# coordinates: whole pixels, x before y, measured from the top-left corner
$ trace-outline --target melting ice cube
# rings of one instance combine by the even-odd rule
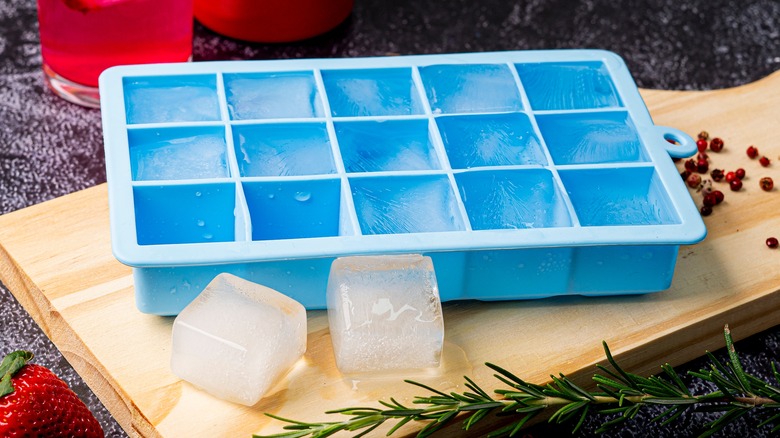
[[[380,371],[392,371],[439,367],[444,334],[442,311],[435,274],[430,257],[418,255],[394,255],[390,256],[366,256],[337,258],[332,265],[327,290],[328,313],[330,329],[337,366],[343,373],[356,373]]]
[[[173,339],[171,369],[174,374],[219,398],[249,406],[256,404],[290,369],[306,350],[307,323],[305,309],[299,302],[271,289],[225,273],[216,277],[193,302],[188,305],[176,318],[173,325]]]

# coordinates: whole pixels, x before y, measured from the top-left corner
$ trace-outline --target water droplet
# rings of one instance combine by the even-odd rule
[[[295,197],[296,200],[300,202],[305,202],[310,200],[311,198],[311,193],[309,192],[296,192]]]
[[[275,195],[272,193],[270,194],[268,194],[268,198],[270,199],[274,199]]]
[[[208,234],[204,234],[203,237],[204,239],[209,240],[213,238],[213,234],[207,233]]]
[[[195,194],[196,197],[201,197],[202,195],[203,194],[199,191],[196,191]]]
[[[205,221],[201,220],[198,220],[197,222],[197,226],[202,227],[206,226],[205,225]]]
[[[169,293],[173,295],[174,293],[175,295],[177,291],[178,290],[174,287],[170,289]]]

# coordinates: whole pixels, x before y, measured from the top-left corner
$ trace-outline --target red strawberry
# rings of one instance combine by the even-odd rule
[[[4,358],[0,366],[0,437],[8,438],[21,437],[104,437],[101,426],[86,406],[70,388],[50,370],[42,366],[28,363],[34,355],[27,351],[15,351]]]

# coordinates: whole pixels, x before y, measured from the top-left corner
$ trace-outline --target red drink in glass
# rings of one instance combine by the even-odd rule
[[[56,93],[70,101],[88,106],[99,107],[98,78],[103,70],[116,65],[187,61],[191,56],[192,47],[193,5],[192,0],[38,0],[38,15],[42,57],[47,83]]]

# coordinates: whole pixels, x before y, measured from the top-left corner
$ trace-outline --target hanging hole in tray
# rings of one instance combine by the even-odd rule
[[[139,245],[220,242],[233,241],[235,234],[235,183],[203,183],[201,184],[137,186],[133,188],[137,241]]]
[[[452,168],[467,168],[487,166],[547,164],[540,142],[535,133],[528,116],[522,113],[447,116],[437,117],[436,121]]]
[[[551,172],[545,169],[519,169],[517,170],[481,171],[461,173],[455,176],[472,228],[476,230],[503,229],[520,229],[571,226],[570,217],[559,193]]]
[[[673,145],[678,146],[682,143],[681,142],[675,135],[671,134],[664,134],[664,139],[669,143]]]
[[[363,172],[440,169],[439,163],[429,135],[429,122],[425,119],[418,120],[391,120],[381,121],[335,122],[334,125],[346,172]]]
[[[251,219],[253,240],[271,240],[339,236],[341,213],[340,179],[323,179],[319,180],[261,181],[243,182],[243,188]]]
[[[275,124],[233,125],[233,136],[240,175],[244,177],[257,176],[284,176],[330,174],[336,171],[325,123],[273,123]]]
[[[358,220],[363,234],[395,234],[429,232],[460,231],[465,229],[458,209],[457,202],[447,177],[443,175],[426,175],[426,176],[355,178],[350,179],[350,183]]]
[[[419,68],[422,80],[431,109],[434,114],[474,113],[481,112],[503,112],[518,111],[522,109],[522,105],[518,89],[513,75],[508,66],[504,64],[466,64],[460,65],[433,65]]]
[[[417,90],[412,79],[411,68],[385,68],[381,69],[325,70],[321,72],[331,111],[334,117],[367,116],[386,116],[422,114],[423,110]]]
[[[687,134],[675,128],[660,126],[651,126],[647,137],[654,138],[662,137],[664,141],[662,145],[670,156],[676,158],[683,158],[688,157],[696,153],[697,149],[695,141]]]

